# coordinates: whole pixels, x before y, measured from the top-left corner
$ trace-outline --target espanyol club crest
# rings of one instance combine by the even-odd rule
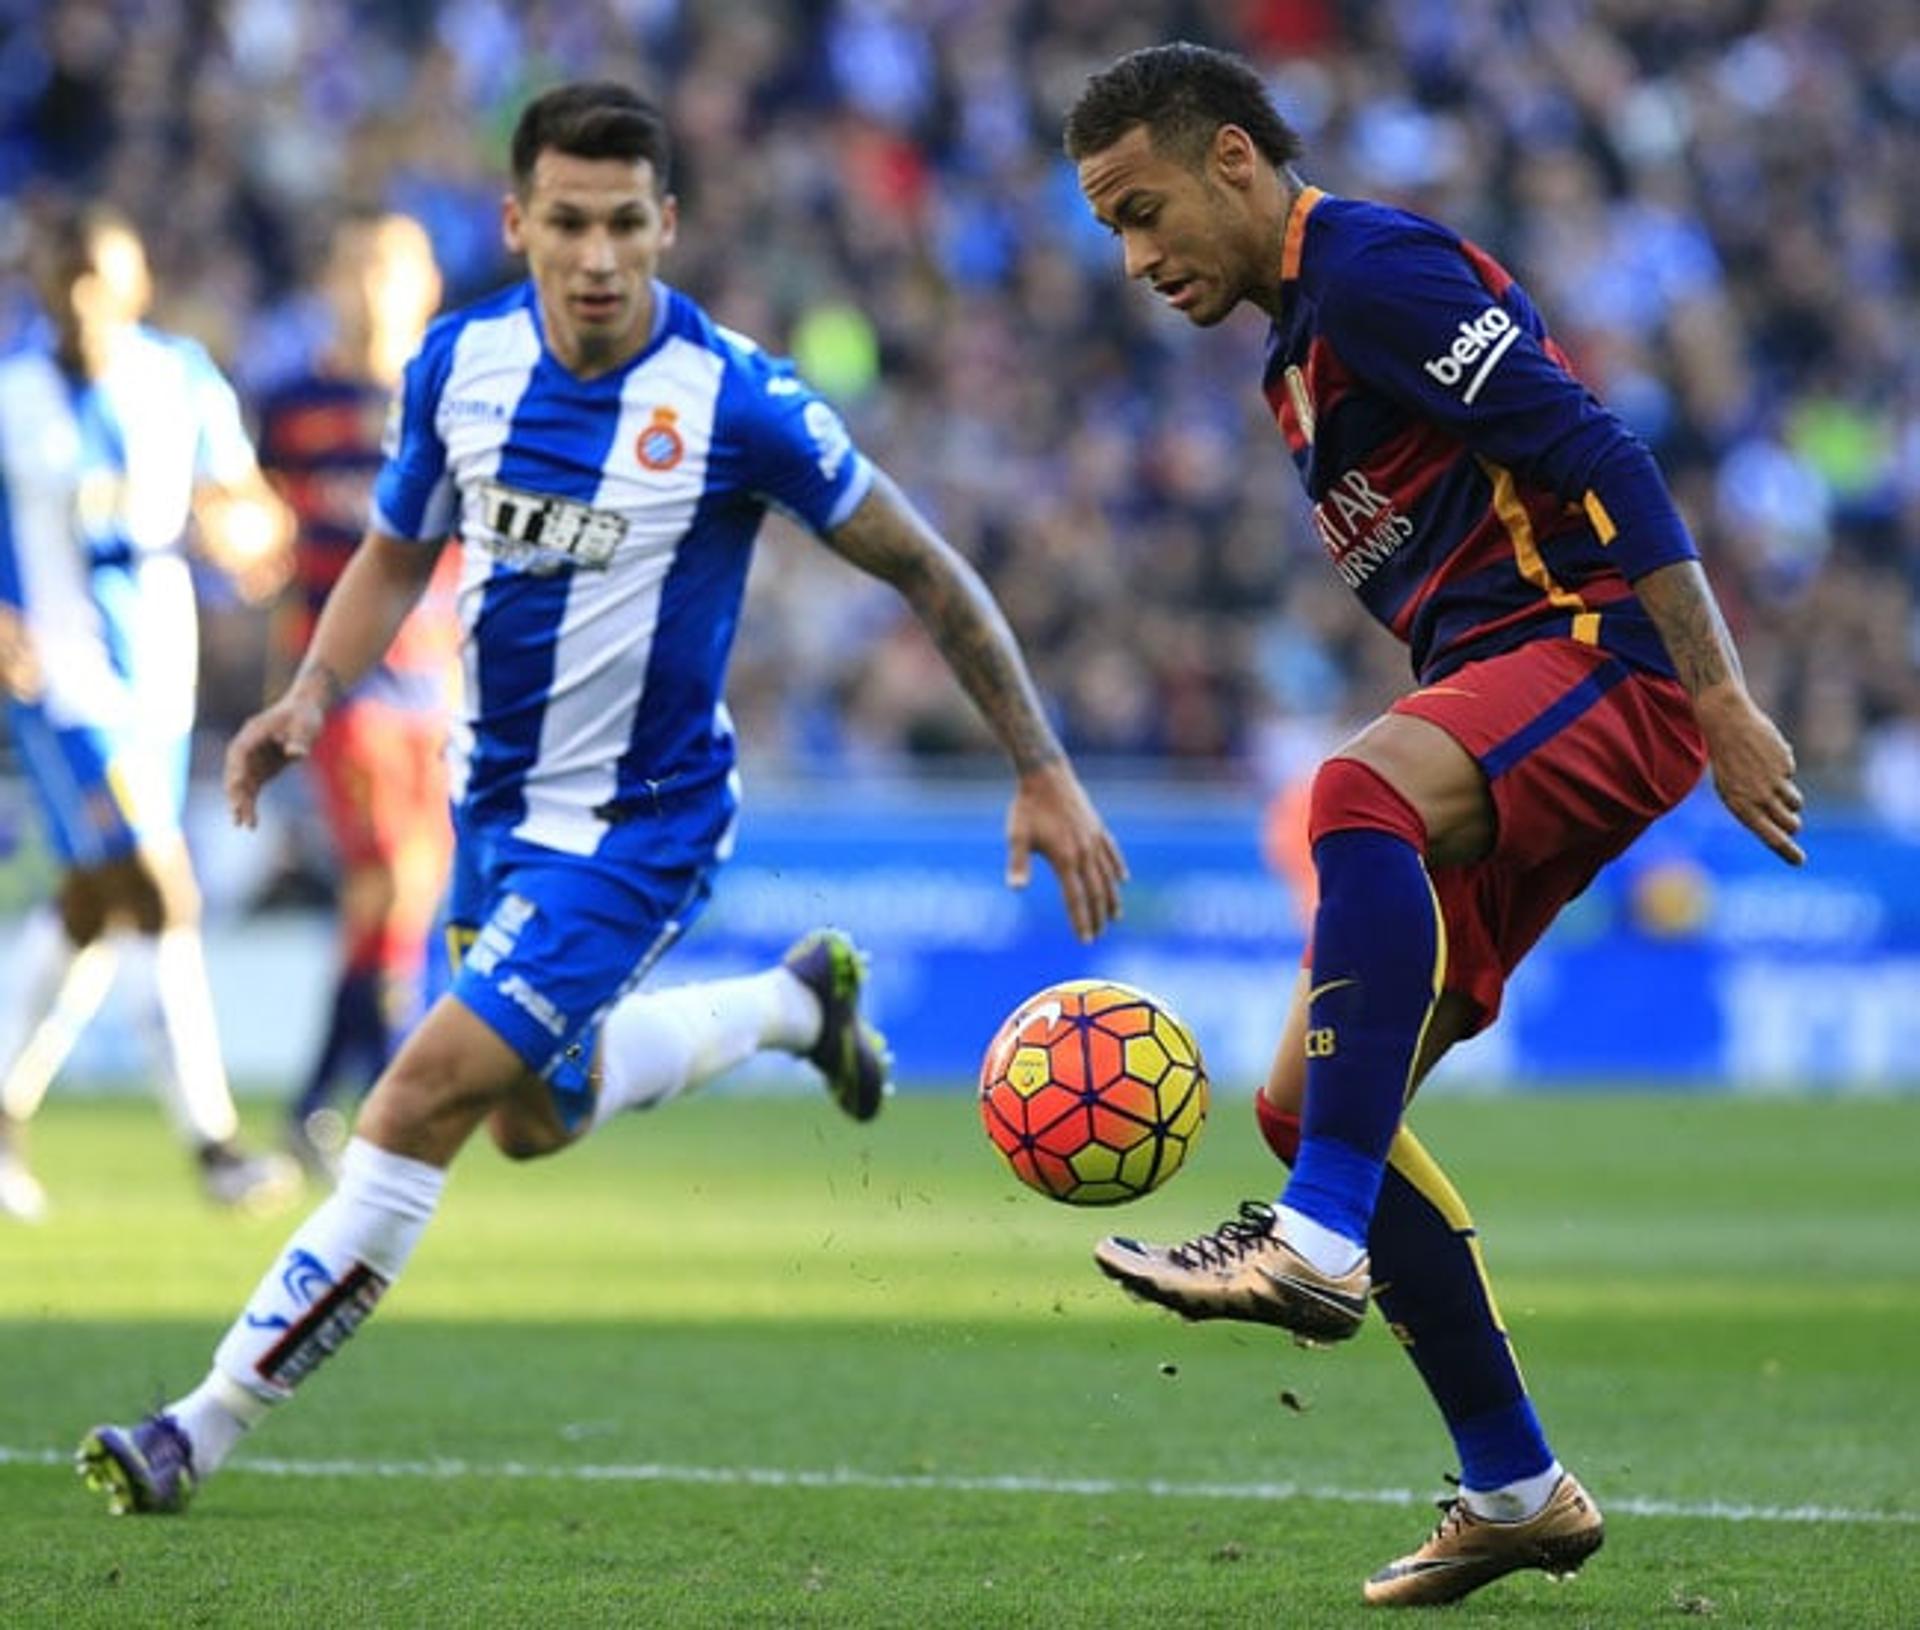
[[[685,451],[683,439],[675,427],[678,414],[671,408],[662,406],[654,408],[651,421],[640,433],[635,444],[635,454],[639,463],[648,470],[662,472],[673,469],[681,460]]]

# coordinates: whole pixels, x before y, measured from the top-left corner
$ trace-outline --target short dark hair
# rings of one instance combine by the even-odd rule
[[[1076,162],[1113,145],[1135,127],[1145,125],[1155,149],[1197,165],[1222,125],[1233,124],[1245,130],[1259,152],[1279,170],[1294,162],[1304,149],[1299,135],[1275,107],[1262,80],[1248,63],[1231,54],[1186,41],[1133,50],[1091,78],[1067,116],[1064,131],[1065,152]]]
[[[539,155],[548,149],[583,158],[616,158],[650,163],[659,190],[668,189],[671,148],[665,119],[655,105],[626,85],[611,81],[575,81],[547,90],[527,105],[516,124],[511,143],[511,169],[516,190],[526,192]]]

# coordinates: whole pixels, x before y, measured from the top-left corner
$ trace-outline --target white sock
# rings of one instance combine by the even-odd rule
[[[600,1088],[592,1120],[595,1128],[622,1110],[652,1108],[698,1086],[769,1046],[799,1052],[813,1045],[823,1020],[817,996],[782,966],[758,974],[630,995],[617,1004],[604,1022],[600,1040]]]
[[[1564,1473],[1557,1458],[1543,1471],[1533,1476],[1517,1480],[1492,1490],[1476,1490],[1462,1487],[1461,1494],[1468,1508],[1474,1515],[1491,1520],[1505,1522],[1526,1521],[1543,1508]]]
[[[129,945],[128,969],[147,983],[150,995],[147,1013],[158,1020],[154,1040],[158,1081],[164,1103],[181,1137],[195,1147],[227,1142],[236,1135],[240,1122],[229,1089],[201,938],[197,928],[175,926],[154,937],[136,936]]]
[[[1338,1278],[1351,1271],[1365,1253],[1365,1246],[1327,1227],[1293,1208],[1280,1204],[1276,1208],[1287,1243],[1321,1273]]]
[[[342,1155],[338,1184],[331,1196],[298,1227],[215,1352],[211,1375],[199,1388],[169,1407],[188,1429],[200,1473],[208,1474],[240,1435],[272,1405],[282,1402],[309,1373],[351,1336],[407,1262],[436,1207],[447,1177],[443,1168],[389,1152],[355,1137]],[[239,1389],[257,1408],[254,1418],[229,1389]],[[189,1420],[198,1420],[208,1432],[205,1452]]]
[[[244,1434],[265,1417],[270,1405],[213,1369],[198,1388],[165,1408],[186,1434],[193,1450],[195,1476],[208,1477],[221,1465]]]
[[[44,908],[33,912],[21,931],[6,986],[11,998],[0,1021],[0,1060],[4,1060],[5,1078],[0,1083],[0,1111],[19,1122],[34,1115],[85,1025],[98,1009],[111,985],[117,957],[111,944],[103,938],[76,949],[55,912]]]

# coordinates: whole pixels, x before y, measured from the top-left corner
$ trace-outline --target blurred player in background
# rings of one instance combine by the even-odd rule
[[[413,1032],[364,1104],[333,1197],[300,1226],[222,1342],[200,1387],[132,1428],[98,1427],[81,1445],[81,1469],[120,1511],[177,1511],[241,1436],[356,1329],[406,1262],[440,1198],[448,1165],[482,1121],[504,1153],[522,1159],[558,1150],[625,1109],[655,1106],[765,1047],[810,1057],[842,1108],[859,1120],[878,1112],[888,1067],[881,1041],[858,1017],[862,964],[844,935],[816,931],[763,974],[652,993],[628,992],[700,911],[736,823],[735,743],[720,693],[754,539],[771,504],[801,519],[842,556],[901,591],[1004,746],[1019,778],[1008,818],[1009,881],[1024,884],[1033,848],[1052,861],[1076,932],[1090,939],[1117,913],[1122,859],[1057,742],[1006,622],[977,575],[854,446],[836,413],[791,371],[654,277],[677,226],[665,127],[652,106],[619,84],[579,83],[551,91],[528,106],[515,131],[504,234],[529,263],[530,280],[435,324],[406,374],[397,442],[377,484],[373,525],[328,602],[302,667],[283,699],[246,724],[228,750],[228,787],[237,820],[251,824],[261,785],[311,746],[326,716],[383,652],[432,573],[442,539],[461,537],[465,688],[453,753],[457,846],[450,915],[469,941],[452,989]]]
[[[330,1105],[337,1088],[363,1093],[390,1061],[399,1038],[420,1017],[427,943],[453,854],[444,748],[458,656],[457,551],[449,549],[384,656],[330,714],[308,751],[308,764],[338,858],[339,965],[326,1029],[309,1077],[288,1108],[288,1146],[314,1174],[327,1174],[345,1139],[345,1121]],[[369,508],[389,406],[442,292],[439,271],[424,227],[405,215],[369,213],[346,218],[332,236],[321,282],[333,328],[312,370],[281,384],[261,403],[260,441],[262,465],[298,518],[292,582],[278,631],[285,678],[305,651],[327,597],[359,542]]]
[[[1801,803],[1790,746],[1753,700],[1693,545],[1650,455],[1580,383],[1524,292],[1492,258],[1446,229],[1401,211],[1327,195],[1294,174],[1299,141],[1245,63],[1193,45],[1136,51],[1092,79],[1068,117],[1065,142],[1094,213],[1119,238],[1126,271],[1202,327],[1249,301],[1272,319],[1263,383],[1337,573],[1411,650],[1418,687],[1324,761],[1307,803],[1319,896],[1308,958],[1258,1110],[1268,1142],[1293,1171],[1276,1205],[1252,1201],[1218,1230],[1170,1248],[1113,1236],[1095,1254],[1110,1277],[1187,1317],[1266,1321],[1317,1343],[1351,1337],[1374,1294],[1440,1407],[1462,1462],[1462,1490],[1427,1543],[1366,1581],[1368,1601],[1409,1606],[1451,1600],[1520,1567],[1571,1573],[1602,1543],[1601,1513],[1548,1447],[1488,1288],[1471,1219],[1446,1177],[1401,1121],[1408,1097],[1446,1049],[1494,1020],[1507,976],[1564,904],[1711,767],[1729,810],[1784,860],[1798,865]]]
[[[254,599],[273,591],[284,571],[287,515],[260,475],[233,391],[198,344],[144,326],[152,287],[142,241],[127,221],[105,209],[61,207],[37,225],[30,249],[32,275],[49,325],[45,338],[0,362],[0,665],[17,752],[41,809],[61,874],[54,903],[24,924],[0,1010],[0,1212],[35,1219],[45,1198],[21,1156],[20,1132],[112,981],[116,954],[154,1018],[157,1079],[178,1132],[193,1150],[207,1195],[221,1205],[263,1208],[290,1196],[298,1175],[283,1157],[244,1153],[221,1053],[199,930],[200,899],[182,829],[198,658],[195,596],[185,550],[190,518],[202,552]]]

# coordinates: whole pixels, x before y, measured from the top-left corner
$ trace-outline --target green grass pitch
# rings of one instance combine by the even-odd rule
[[[1123,1211],[1072,1211],[1020,1190],[985,1143],[966,1095],[903,1097],[871,1128],[853,1128],[819,1101],[721,1096],[634,1118],[554,1162],[517,1168],[476,1146],[407,1275],[357,1340],[258,1433],[183,1520],[110,1520],[64,1459],[96,1419],[126,1419],[191,1382],[290,1222],[226,1220],[202,1207],[151,1103],[54,1099],[35,1146],[58,1211],[43,1229],[0,1228],[0,1625],[1256,1626],[1378,1623],[1357,1597],[1363,1575],[1422,1536],[1451,1454],[1409,1367],[1377,1320],[1347,1349],[1309,1354],[1260,1329],[1179,1322],[1125,1300],[1090,1269],[1091,1240],[1115,1225],[1156,1237],[1208,1227],[1275,1180],[1244,1100],[1221,1101],[1191,1165],[1162,1193]],[[1610,1512],[1608,1545],[1576,1582],[1522,1575],[1488,1589],[1447,1622],[1504,1625],[1913,1626],[1920,1618],[1920,1101],[1595,1098],[1435,1100],[1414,1118],[1475,1209],[1505,1310],[1557,1446]]]

